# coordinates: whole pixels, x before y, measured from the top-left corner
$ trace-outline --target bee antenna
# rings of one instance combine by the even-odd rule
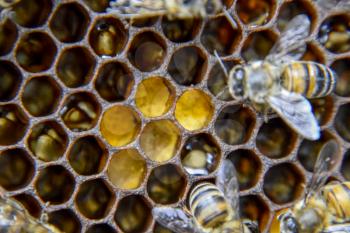
[[[228,72],[224,64],[223,63],[222,59],[220,58],[216,50],[214,50],[214,54],[220,65],[226,76],[227,78],[228,76]]]

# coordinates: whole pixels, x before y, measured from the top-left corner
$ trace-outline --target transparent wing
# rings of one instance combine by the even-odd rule
[[[346,10],[350,10],[350,1],[348,0],[314,0],[314,1],[319,7],[322,12],[326,12],[336,8],[339,9]]]
[[[112,0],[108,9],[107,7],[107,12],[116,14],[121,16],[133,18],[142,17],[150,17],[154,16],[163,15],[167,13],[166,5],[164,0]]]
[[[297,60],[304,54],[306,50],[306,46],[305,39],[308,37],[310,29],[310,21],[307,15],[301,14],[294,17],[287,25],[285,30],[281,34],[279,38],[271,49],[267,58],[270,61],[276,63],[284,63],[289,62],[293,60]]]
[[[202,232],[197,226],[192,217],[183,210],[179,208],[163,207],[157,207],[153,208],[152,213],[156,221],[163,226],[177,233],[202,233]]]
[[[287,124],[298,133],[305,138],[311,140],[317,140],[320,136],[320,129],[317,122],[316,118],[313,114],[311,105],[306,98],[299,94],[295,93],[288,92],[287,90],[282,89],[282,91],[274,95],[268,97],[267,101],[270,105]]]

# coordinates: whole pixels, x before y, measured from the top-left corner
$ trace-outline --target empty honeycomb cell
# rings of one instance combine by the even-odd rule
[[[350,16],[345,14],[341,15],[334,15],[324,20],[321,25],[319,31],[317,40],[329,51],[335,53],[344,53],[350,51]]]
[[[263,189],[267,197],[272,201],[277,204],[283,204],[290,203],[298,199],[302,193],[305,185],[305,180],[301,173],[296,166],[290,163],[279,163],[279,164],[272,166],[266,173],[264,178]]]
[[[321,51],[319,47],[318,48],[315,44],[309,43],[307,45],[306,51],[303,56],[302,56],[300,60],[307,61],[311,61],[323,64],[325,63],[325,60],[323,52]]]
[[[145,200],[143,196],[137,195],[131,195],[123,198],[119,201],[114,218],[119,227],[126,233],[138,233],[145,232],[148,228],[152,221],[151,207],[149,203]]]
[[[160,166],[153,169],[149,177],[147,184],[147,191],[150,198],[156,203],[165,205],[168,204],[172,204],[178,202],[182,197],[184,193],[186,185],[186,180],[185,176],[181,170],[175,165],[171,164],[166,164]]]
[[[124,26],[122,22],[121,22],[115,18],[110,17],[108,18],[100,18],[94,25],[90,33],[89,37],[89,41],[90,45],[98,56],[114,56],[122,51],[125,47],[128,37],[128,33]]]
[[[82,86],[88,83],[92,77],[96,62],[94,58],[90,53],[87,48],[83,47],[72,47],[63,51],[58,59],[58,63],[56,69],[56,73],[59,78],[67,87],[74,88]]]
[[[56,38],[62,42],[69,43],[80,41],[84,36],[90,20],[88,14],[83,7],[78,4],[74,3],[64,4],[59,6],[56,10],[53,16],[50,21],[49,27]]]
[[[8,61],[0,60],[0,101],[8,101],[12,99],[16,96],[17,92],[22,81],[22,75],[16,66],[12,63]]]
[[[48,222],[53,225],[57,227],[60,230],[66,233],[80,233],[81,231],[82,226],[79,220],[79,219],[73,211],[69,209],[62,209],[54,211],[48,214]]]
[[[344,178],[349,181],[350,179],[350,150],[348,150],[344,155],[344,156],[341,166],[341,172]]]
[[[115,198],[111,190],[107,185],[102,179],[96,179],[94,180],[90,180],[83,183],[79,187],[77,194],[75,198],[75,203],[77,207],[81,214],[90,219],[100,219],[106,216],[108,213],[112,204],[113,204]]]
[[[343,97],[350,97],[350,58],[344,58],[346,59],[341,59],[334,62],[331,66],[333,70],[337,75],[337,81],[335,91],[336,94]]]
[[[237,179],[239,183],[239,187],[240,191],[249,189],[255,186],[259,181],[261,172],[262,172],[262,164],[259,158],[253,151],[244,149],[241,149],[233,151],[226,157],[231,160],[235,166],[237,173]]]
[[[22,26],[27,27],[37,27],[43,25],[47,20],[51,12],[52,8],[52,1],[50,0],[21,0],[20,2],[13,7],[14,15],[13,19],[14,17],[15,22]]]
[[[207,175],[213,172],[217,167],[221,157],[221,151],[219,146],[215,139],[211,135],[202,133],[201,134],[197,134],[188,138],[185,142],[181,151],[181,162],[184,168],[190,175],[194,175],[199,176]]]
[[[91,94],[86,92],[79,92],[68,96],[60,113],[63,121],[68,128],[73,131],[77,132],[84,131],[88,130],[92,128],[96,125],[98,118],[100,114],[101,108],[95,97]]]
[[[262,31],[254,32],[250,34],[244,43],[243,47],[242,48],[241,55],[246,61],[255,60],[263,60],[268,54],[270,50],[274,44],[276,42],[277,38],[276,34],[269,30],[264,30]]]
[[[335,117],[334,124],[335,128],[338,133],[344,140],[349,141],[350,141],[350,103],[342,105],[338,108],[338,111]]]
[[[161,24],[164,35],[170,40],[178,43],[190,41],[194,39],[194,38],[198,33],[200,29],[201,24],[201,20],[193,18],[185,19],[168,19],[167,17],[163,17],[162,20]]]
[[[35,31],[24,35],[20,39],[19,44],[17,45],[15,53],[16,59],[20,66],[27,71],[32,72],[39,72],[44,71],[50,68],[56,55],[57,48],[54,42],[50,36],[43,32]]]
[[[142,81],[138,86],[135,97],[135,103],[138,109],[142,112],[144,116],[149,117],[158,117],[163,115],[167,113],[173,105],[175,98],[175,90],[173,86],[166,79],[159,77],[152,77]]]
[[[234,52],[240,41],[242,37],[242,32],[236,28],[236,25],[232,25],[228,19],[224,16],[220,16],[210,20],[205,24],[200,40],[203,45],[209,53],[214,54],[214,51],[217,51],[219,55],[226,56],[224,55],[229,55]]]
[[[60,97],[61,91],[58,85],[51,77],[47,76],[36,77],[32,78],[27,81],[21,94],[21,98],[23,105],[28,112],[32,115],[36,117],[45,116],[50,114],[56,110]]]
[[[17,105],[11,104],[7,104],[5,105],[0,105],[0,145],[9,145],[14,144],[20,140],[24,135],[27,127],[28,121],[28,119],[22,111]],[[11,132],[11,134],[8,133]]]
[[[8,54],[12,50],[15,43],[17,39],[18,34],[16,26],[12,21],[8,20],[3,20],[3,21],[0,25],[0,56]]]
[[[332,96],[326,96],[328,97],[314,99],[310,100],[310,102],[312,105],[313,112],[320,126],[321,125],[322,126],[328,123],[331,119],[334,112],[333,109],[334,106],[333,101],[334,103]]]
[[[168,229],[156,222],[155,227],[154,225],[153,233],[174,233],[174,232]]]
[[[153,32],[149,31],[145,31],[136,35],[133,39],[130,46],[128,53],[128,57],[130,61],[135,67],[144,72],[150,72],[155,70],[159,68],[163,63],[164,59],[166,55],[166,45],[164,40],[157,34]]]
[[[294,131],[287,126],[282,119],[278,118],[274,118],[263,124],[259,130],[258,134],[256,138],[256,143],[257,147],[262,153],[270,158],[274,159],[278,159],[289,155],[294,148],[296,143],[297,135]]]
[[[103,113],[102,118],[100,125],[100,131],[102,135],[109,144],[113,146],[123,146],[128,144],[135,140],[140,131],[141,125],[141,120],[139,116],[133,108],[127,106],[117,105],[108,109]]]
[[[52,165],[46,167],[40,171],[36,178],[35,183],[35,188],[39,197],[45,202],[50,202],[50,204],[61,204],[69,200],[74,190],[75,182],[74,177],[70,173],[70,172],[63,167],[59,165]]]
[[[254,129],[255,125],[255,114],[249,108],[243,107],[239,105],[231,105],[233,106],[228,106],[221,110],[216,120],[214,125],[215,127],[215,131],[219,138],[224,142],[231,145],[235,145],[242,144],[248,141]]]
[[[179,147],[181,139],[181,133],[177,126],[173,122],[169,120],[159,120],[151,122],[146,125],[141,133],[140,140],[140,146],[147,156],[149,158],[154,161],[160,162],[164,162],[174,157]]]
[[[104,223],[102,223],[93,225],[91,227],[90,226],[86,232],[87,233],[117,233],[117,232],[114,228],[109,225]]]
[[[256,195],[246,195],[248,196],[244,196],[240,197],[240,206],[241,218],[247,218],[251,220],[256,221],[259,225],[260,229],[262,233],[267,226],[270,216],[270,211],[268,206],[266,203],[260,196]]]
[[[84,136],[79,138],[73,142],[70,149],[68,153],[68,160],[70,164],[75,171],[76,172],[81,175],[93,175],[98,173],[102,171],[105,165],[107,158],[107,151],[103,143],[92,135],[87,135],[89,136]]]
[[[68,136],[62,128],[57,122],[53,121],[45,121],[33,126],[30,131],[30,134],[27,139],[27,144],[30,150],[36,158],[45,162],[54,161],[62,157],[65,151],[68,144]]]
[[[21,204],[26,210],[29,214],[35,218],[40,218],[40,217],[42,213],[41,207],[37,199],[32,196],[32,195],[24,193],[21,193],[12,197]]]
[[[96,12],[104,12],[107,8],[109,5],[110,0],[83,0],[84,3],[92,10]]]
[[[236,5],[235,7],[239,18],[243,23],[254,27],[266,24],[272,17],[275,11],[277,1],[271,0],[237,0]]]
[[[205,75],[207,64],[206,58],[204,54],[198,47],[192,46],[187,46],[179,49],[175,51],[172,55],[170,62],[168,66],[168,72],[171,76],[178,84],[188,86],[197,84],[201,82],[204,75]]]
[[[9,149],[1,152],[0,157],[0,185],[5,189],[11,191],[19,189],[25,187],[31,181],[34,174],[34,162],[30,158],[28,154],[22,149],[15,148],[13,149]]]
[[[207,94],[202,91],[198,89],[189,89],[184,92],[179,98],[176,104],[175,113],[175,117],[178,122],[186,129],[192,131],[198,130],[203,128],[207,126],[212,119],[214,110],[214,106],[212,104],[211,99]]]
[[[132,189],[136,189],[140,187],[144,180],[147,172],[147,167],[145,159],[142,157],[136,149],[126,149],[117,152],[113,154],[108,166],[107,173],[108,177],[112,184],[118,188],[128,190]]]

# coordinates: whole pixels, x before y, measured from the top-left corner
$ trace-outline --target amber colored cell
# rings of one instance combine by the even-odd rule
[[[81,224],[78,217],[76,215],[72,210],[68,209],[61,209],[55,211],[48,214],[48,222],[53,225],[57,227],[60,230],[66,233],[74,233],[81,232],[82,225]]]
[[[336,94],[343,97],[350,97],[350,58],[347,58],[343,59],[337,60],[330,66],[337,75],[337,81],[335,91]]]
[[[17,39],[18,34],[16,26],[12,21],[8,20],[4,20],[4,22],[0,24],[0,56],[8,54],[12,49]]]
[[[307,61],[312,61],[323,64],[325,63],[325,59],[323,53],[320,49],[320,48],[315,45],[316,44],[308,43],[307,46],[306,50],[304,54],[300,59],[300,60]]]
[[[334,124],[335,128],[338,133],[344,140],[349,141],[350,141],[350,104],[344,104],[338,108],[338,111],[335,117]]]
[[[276,212],[275,213],[272,220],[269,231],[271,233],[278,233],[282,232],[280,230],[280,223],[281,223],[279,219],[277,218],[281,215],[287,212],[288,210],[288,208],[284,209],[282,209]]]
[[[96,224],[91,226],[86,232],[87,233],[117,233],[115,229],[113,227],[109,225],[104,223],[99,223],[101,224]]]
[[[139,188],[143,181],[147,172],[146,160],[142,157],[136,149],[125,149],[127,150],[122,150],[112,155],[112,157],[110,161],[107,169],[107,173],[108,177],[112,184],[114,184],[117,188],[129,190],[131,189],[135,189]]]
[[[268,0],[238,0],[236,3],[236,10],[239,17],[242,22],[250,26],[257,26],[265,24],[270,20],[274,11],[274,5],[278,1]]]
[[[266,202],[260,196],[254,195],[249,195],[245,196],[239,198],[240,206],[241,218],[244,218],[252,220],[257,222],[262,233],[264,230],[267,226],[269,220],[270,214],[269,208]]]
[[[171,20],[166,17],[163,17],[162,20],[161,25],[165,36],[170,40],[174,42],[186,42],[191,40],[196,36],[200,29],[201,23],[202,22],[198,19],[193,18],[185,19],[173,19]]]
[[[175,117],[178,122],[186,129],[192,131],[201,129],[207,126],[212,119],[213,115],[214,108],[208,95],[201,91],[196,89],[191,89],[186,91],[181,95],[176,104],[175,113]]]
[[[270,51],[270,50],[274,44],[276,42],[277,38],[276,34],[271,31],[267,30],[263,30],[263,31],[254,32],[250,34],[244,43],[243,47],[242,48],[241,55],[246,61],[255,60],[263,60]]]
[[[344,155],[344,156],[341,166],[341,172],[344,178],[349,181],[350,179],[350,150],[348,150]]]
[[[12,63],[8,61],[1,60],[0,63],[0,78],[1,76],[0,83],[0,101],[7,101],[13,99],[16,95],[19,88],[20,84],[22,81],[22,75],[16,66]]]
[[[14,15],[14,21],[20,25],[26,27],[37,27],[43,25],[47,20],[51,12],[52,8],[52,1],[48,0],[21,0],[20,2],[13,7]]]
[[[100,130],[102,135],[110,145],[115,146],[123,146],[128,144],[135,140],[136,137],[139,133],[141,126],[141,121],[137,113],[130,107],[117,105],[106,110],[103,115],[100,126]]]
[[[144,80],[138,85],[135,97],[135,102],[138,109],[147,117],[158,117],[163,115],[167,113],[172,106],[174,102],[175,96],[175,92],[174,88],[166,79],[159,77],[153,77],[148,79]]]
[[[31,195],[26,193],[22,193],[14,196],[12,197],[21,204],[27,210],[30,215],[34,217],[39,219],[41,215],[42,212],[41,207],[37,199]]]

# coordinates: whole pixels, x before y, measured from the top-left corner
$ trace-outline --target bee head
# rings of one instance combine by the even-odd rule
[[[278,216],[278,220],[280,221],[280,232],[283,233],[299,233],[297,220],[296,219],[291,211],[290,210]]]
[[[244,67],[240,65],[237,65],[230,71],[228,81],[229,89],[230,93],[234,99],[241,100],[245,98],[244,87],[244,83],[246,79],[246,71]]]

